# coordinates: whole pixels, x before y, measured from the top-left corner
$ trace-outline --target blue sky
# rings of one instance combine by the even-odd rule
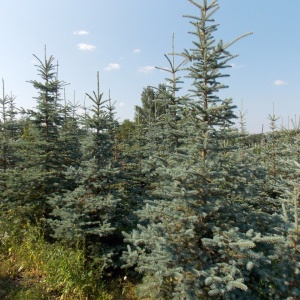
[[[96,72],[100,71],[100,88],[106,98],[110,89],[112,101],[116,101],[117,114],[120,121],[126,118],[133,119],[134,105],[140,105],[140,95],[144,87],[149,85],[156,86],[168,75],[153,66],[164,67],[168,65],[164,55],[170,52],[172,47],[172,33],[175,33],[175,51],[180,52],[191,47],[193,37],[187,32],[193,29],[186,18],[181,17],[185,14],[198,15],[198,10],[187,0],[16,0],[0,0],[1,17],[0,22],[0,77],[5,79],[6,92],[15,94],[17,106],[28,108],[35,106],[36,90],[26,81],[39,79],[35,66],[37,62],[33,55],[43,58],[45,44],[48,55],[52,55],[59,61],[59,78],[69,84],[66,88],[66,95],[69,100],[73,100],[74,90],[76,100],[83,104],[86,92],[90,93],[96,89]],[[246,32],[251,31],[255,33],[239,41],[229,49],[232,54],[239,54],[239,57],[232,61],[233,67],[227,72],[231,75],[222,82],[230,86],[219,95],[226,98],[232,98],[235,104],[247,111],[246,118],[248,132],[260,132],[263,124],[268,129],[268,115],[272,114],[274,102],[275,114],[282,117],[278,124],[288,125],[288,118],[300,117],[300,0],[219,0],[220,8],[215,15],[215,21],[220,25],[215,37],[227,42]]]

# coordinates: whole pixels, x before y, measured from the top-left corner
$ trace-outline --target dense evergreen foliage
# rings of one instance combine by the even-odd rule
[[[48,243],[50,249],[61,252],[67,261],[67,252],[73,257],[80,256],[80,269],[92,283],[93,274],[97,274],[97,280],[123,278],[135,285],[135,298],[144,299],[300,299],[299,213],[300,185],[300,123],[293,119],[293,129],[289,130],[277,125],[278,118],[274,112],[269,115],[270,132],[257,135],[248,135],[243,109],[238,120],[233,99],[221,99],[218,92],[227,87],[221,82],[236,55],[230,54],[228,47],[249,34],[241,36],[231,42],[216,41],[214,35],[218,27],[212,17],[219,8],[217,0],[189,1],[195,9],[196,15],[187,16],[191,25],[192,48],[175,53],[174,36],[171,54],[165,55],[169,67],[159,69],[167,73],[165,84],[145,87],[141,94],[141,105],[135,107],[134,121],[126,120],[121,124],[116,120],[114,102],[100,91],[99,73],[97,73],[97,90],[86,94],[92,106],[83,110],[75,100],[71,102],[61,96],[67,83],[58,79],[57,65],[53,56],[37,59],[38,80],[29,80],[37,92],[35,109],[16,109],[15,96],[6,94],[3,79],[0,103],[0,203],[1,210],[0,251],[9,251],[8,261],[18,238],[22,247]],[[78,299],[97,299],[95,289],[77,278],[82,291]],[[37,227],[38,238],[25,245],[26,235],[20,236],[31,226]],[[39,246],[39,259],[54,259],[43,253],[44,246]],[[185,96],[180,93],[182,85],[190,85]]]

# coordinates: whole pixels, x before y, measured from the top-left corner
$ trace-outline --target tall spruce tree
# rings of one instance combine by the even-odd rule
[[[189,99],[179,106],[183,136],[179,136],[177,145],[167,156],[161,157],[157,154],[157,162],[155,172],[157,177],[152,188],[152,199],[146,202],[144,209],[138,212],[140,223],[131,235],[125,234],[126,239],[130,244],[124,256],[127,260],[126,266],[135,266],[137,271],[144,275],[144,279],[138,290],[141,296],[156,299],[206,299],[212,297],[223,299],[255,299],[261,297],[271,284],[270,277],[273,269],[268,267],[274,250],[273,244],[282,242],[283,238],[271,229],[278,219],[253,208],[251,204],[251,193],[255,194],[255,174],[250,186],[244,183],[254,170],[248,169],[249,165],[238,164],[243,167],[242,172],[234,167],[237,148],[231,145],[238,133],[231,126],[235,117],[233,110],[234,106],[231,99],[221,100],[217,94],[225,86],[218,81],[227,75],[219,71],[229,66],[228,62],[236,56],[228,52],[227,48],[246,34],[227,44],[216,43],[212,34],[218,29],[211,16],[220,8],[216,0],[209,2],[204,0],[202,4],[189,0],[199,10],[200,16],[188,16],[194,28],[192,35],[196,38],[193,48],[182,53],[187,63],[188,77],[192,79],[192,86]],[[248,203],[241,201],[245,197],[244,188],[249,192]],[[258,231],[264,222],[268,228],[263,230],[263,235]],[[256,280],[262,284],[255,288]],[[171,127],[176,128],[174,120]]]

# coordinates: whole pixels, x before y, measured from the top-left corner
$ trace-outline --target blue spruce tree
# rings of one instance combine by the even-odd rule
[[[117,216],[120,199],[120,191],[118,178],[120,171],[114,160],[114,137],[113,135],[115,123],[113,116],[112,111],[106,108],[108,101],[103,99],[103,93],[100,93],[99,82],[99,73],[97,76],[97,92],[93,92],[93,95],[86,94],[92,102],[92,108],[85,118],[86,135],[82,142],[82,157],[79,167],[71,166],[66,173],[67,178],[72,178],[75,182],[75,188],[57,196],[49,200],[49,204],[53,207],[52,218],[48,220],[54,232],[53,237],[70,245],[80,244],[84,246],[87,254],[91,258],[103,269],[113,265],[113,257],[118,254],[120,241],[117,231],[119,218]]]
[[[137,271],[143,274],[143,281],[137,290],[141,297],[148,297],[155,299],[208,299],[214,297],[221,299],[259,299],[267,290],[262,289],[270,285],[272,255],[275,251],[274,244],[282,243],[283,239],[279,232],[272,229],[279,219],[261,211],[251,203],[252,197],[258,200],[259,192],[255,187],[262,174],[253,170],[235,145],[238,134],[232,127],[235,118],[233,105],[231,99],[220,100],[217,93],[226,86],[218,81],[227,75],[219,70],[229,67],[228,62],[236,56],[229,53],[228,47],[246,35],[241,36],[230,43],[216,42],[212,34],[218,29],[212,17],[219,7],[216,0],[209,2],[205,0],[200,4],[195,1],[189,0],[199,10],[200,16],[188,16],[194,28],[192,34],[196,40],[192,49],[184,51],[181,55],[185,60],[188,76],[192,81],[190,95],[172,103],[168,125],[166,131],[154,132],[148,142],[154,144],[155,138],[163,132],[169,137],[164,139],[164,147],[170,150],[162,155],[160,147],[151,147],[154,151],[145,163],[155,161],[153,173],[156,177],[151,188],[152,199],[146,200],[144,208],[137,212],[140,222],[137,229],[130,234],[125,234],[126,241],[130,243],[124,255],[126,262],[125,266],[135,266]],[[265,222],[266,226],[260,233],[260,225]],[[256,289],[256,281],[261,283]]]
[[[60,142],[60,129],[62,125],[62,118],[60,100],[60,92],[65,83],[57,79],[57,66],[54,62],[54,56],[47,57],[45,49],[45,56],[42,60],[35,56],[39,64],[36,66],[41,80],[33,80],[29,81],[38,92],[35,109],[27,110],[23,109],[24,117],[20,122],[22,129],[15,144],[15,154],[18,158],[17,163],[10,173],[10,177],[5,194],[6,201],[14,206],[21,205],[28,213],[29,220],[39,221],[49,215],[51,208],[47,202],[48,197],[64,189],[67,181],[63,174],[64,170],[64,163],[67,159],[63,150],[64,145]]]

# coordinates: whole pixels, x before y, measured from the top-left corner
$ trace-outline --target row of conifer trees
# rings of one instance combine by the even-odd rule
[[[30,81],[37,92],[35,109],[17,109],[13,97],[5,94],[3,82],[3,94],[1,99],[0,200],[2,212],[17,209],[24,220],[43,225],[46,239],[50,242],[58,241],[68,247],[82,246],[87,258],[94,262],[100,272],[112,274],[121,273],[138,280],[136,291],[141,299],[265,299],[296,299],[300,297],[299,217],[300,127],[295,121],[293,131],[276,127],[277,116],[270,115],[270,132],[261,136],[255,143],[246,131],[244,115],[240,113],[240,127],[236,129],[235,107],[231,99],[219,99],[218,92],[227,87],[219,81],[227,75],[221,72],[235,56],[228,53],[228,48],[246,34],[227,44],[215,41],[214,34],[217,28],[212,17],[219,7],[217,0],[197,2],[189,0],[197,12],[197,16],[187,16],[192,26],[193,48],[177,53],[172,52],[165,56],[168,62],[166,84],[143,90],[141,106],[137,106],[135,120],[119,124],[116,119],[114,105],[110,98],[105,99],[99,88],[99,74],[95,92],[87,95],[93,105],[78,112],[78,103],[63,100],[61,94],[66,83],[58,79],[54,56],[38,59],[37,69],[40,79]],[[186,95],[178,96],[182,81],[182,74],[187,77],[191,87]]]

